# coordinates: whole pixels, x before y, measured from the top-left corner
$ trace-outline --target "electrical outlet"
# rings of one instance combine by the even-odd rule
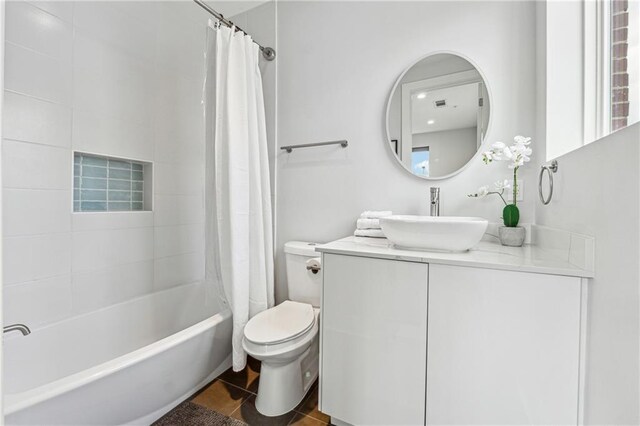
[[[523,180],[519,179],[517,181],[517,201],[523,201],[524,197],[523,195],[524,193],[524,184]],[[507,201],[513,201],[513,189],[511,188],[507,191]]]

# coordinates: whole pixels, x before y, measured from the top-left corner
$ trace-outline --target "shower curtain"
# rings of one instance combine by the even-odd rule
[[[274,305],[273,238],[269,171],[264,104],[261,74],[258,66],[259,48],[249,36],[231,29],[210,23],[208,42],[207,73],[208,136],[207,144],[208,188],[207,199],[207,273],[222,284],[225,298],[233,314],[232,358],[234,372],[243,369],[246,364],[246,354],[242,347],[244,327],[251,317]]]

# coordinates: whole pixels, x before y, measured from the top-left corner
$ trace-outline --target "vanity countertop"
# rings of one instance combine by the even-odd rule
[[[462,266],[548,274],[589,278],[594,276],[593,271],[587,270],[570,263],[566,257],[552,251],[546,250],[534,245],[526,245],[522,247],[507,247],[500,244],[488,241],[482,241],[469,251],[465,252],[433,252],[395,248],[391,242],[382,238],[368,238],[351,236],[315,247],[317,252],[405,261],[438,264]]]

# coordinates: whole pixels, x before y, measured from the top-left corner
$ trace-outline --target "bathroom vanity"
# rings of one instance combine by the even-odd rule
[[[324,273],[321,322],[320,410],[331,416],[334,424],[407,424],[580,424],[583,407],[582,395],[588,278],[594,275],[582,262],[575,262],[576,253],[564,255],[534,246],[511,248],[483,241],[471,251],[463,253],[443,253],[395,249],[387,240],[349,237],[316,248],[321,253]]]

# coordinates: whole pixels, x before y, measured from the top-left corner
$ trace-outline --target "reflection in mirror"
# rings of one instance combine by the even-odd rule
[[[389,100],[387,116],[387,128],[390,147],[403,166],[415,175],[426,178],[442,178],[461,170],[475,154],[481,146],[489,121],[490,106],[486,85],[480,73],[469,61],[457,55],[446,53],[430,55],[419,61],[405,71],[396,84]]]

